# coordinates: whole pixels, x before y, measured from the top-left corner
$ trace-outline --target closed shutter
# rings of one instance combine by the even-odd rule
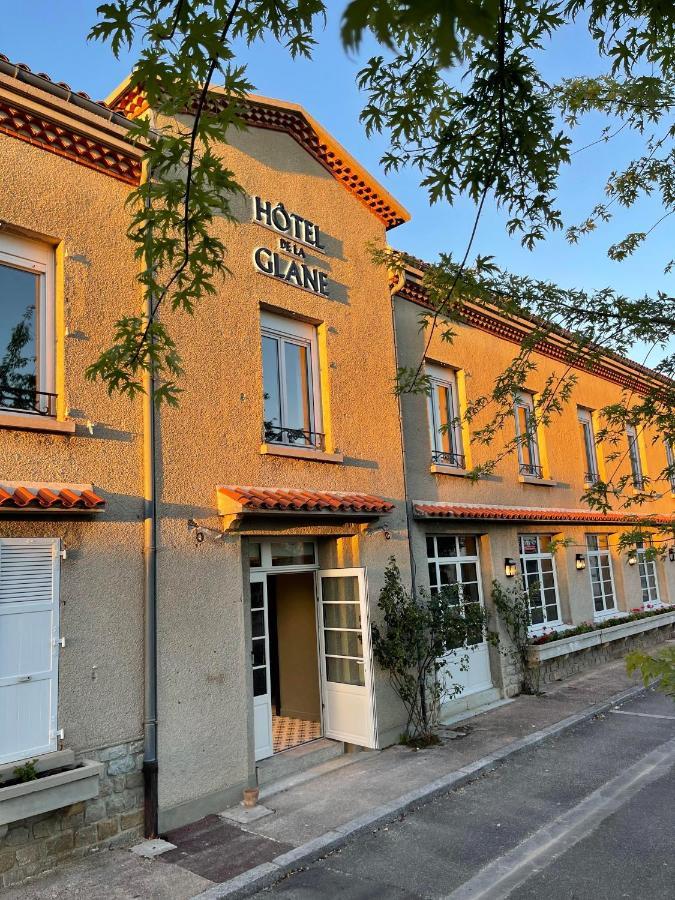
[[[57,749],[58,640],[59,634],[59,555],[60,543],[58,539],[0,539],[0,764],[38,755]]]

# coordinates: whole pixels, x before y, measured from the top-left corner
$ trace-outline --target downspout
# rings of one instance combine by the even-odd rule
[[[156,427],[154,393],[155,381],[151,372],[145,371],[143,375],[143,479],[144,501],[143,528],[144,582],[144,749],[143,768],[144,790],[144,832],[146,838],[155,838],[158,834],[158,763],[157,740],[157,518],[156,495]],[[152,306],[152,299],[148,290],[144,292],[144,313],[149,317]],[[143,183],[150,178],[149,166],[144,160],[142,171]],[[150,261],[146,259],[144,265],[151,265]]]
[[[417,593],[416,568],[412,542],[412,498],[409,497],[403,420],[401,397],[397,391],[397,404],[399,423],[400,447],[402,466],[406,520],[406,526],[408,549],[410,559],[411,587],[413,594]],[[395,313],[395,294],[404,285],[405,276],[400,272],[390,289],[391,302],[392,329],[396,368],[398,372],[399,362]]]

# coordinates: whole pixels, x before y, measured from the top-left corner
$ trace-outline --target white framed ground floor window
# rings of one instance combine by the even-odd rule
[[[641,594],[642,606],[648,608],[662,605],[660,594],[656,562],[651,556],[648,551],[650,545],[645,542],[639,542],[636,546],[636,551],[641,587]]]
[[[463,609],[471,605],[484,606],[478,544],[477,537],[470,535],[426,535],[428,569],[431,593],[437,593],[446,588],[454,588],[457,605]],[[461,697],[493,688],[488,646],[483,630],[479,628],[468,648],[458,648],[455,655],[449,655],[444,675],[449,690],[458,683],[462,688]],[[463,669],[453,663],[463,656],[467,656],[467,666]]]
[[[548,551],[550,541],[550,537],[533,534],[521,534],[519,538],[520,567],[523,584],[529,595],[531,625],[532,631],[540,631],[544,629],[558,626],[562,624],[555,563],[552,553]]]
[[[616,596],[608,536],[600,534],[588,534],[586,537],[589,573],[593,598],[594,610],[594,618],[598,620],[615,614],[617,609]]]
[[[40,755],[57,749],[57,724],[58,688],[60,540],[51,538],[0,538],[0,764]]]

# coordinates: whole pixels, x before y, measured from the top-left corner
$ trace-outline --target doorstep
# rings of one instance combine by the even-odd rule
[[[326,738],[319,738],[278,753],[258,762],[256,766],[257,784],[262,788],[269,788],[273,783],[299,774],[345,754],[345,746],[343,742],[331,740]]]

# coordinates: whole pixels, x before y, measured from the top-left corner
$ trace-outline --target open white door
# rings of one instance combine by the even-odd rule
[[[372,671],[372,660],[365,569],[359,568],[319,570],[319,627],[321,658],[322,690],[324,709],[324,733],[327,737],[371,748],[377,747],[377,740]]]
[[[269,660],[269,630],[266,574],[261,573],[252,573],[250,586],[251,600],[251,654],[253,685],[253,706],[255,753],[256,761],[269,757],[273,754],[271,695]]]

